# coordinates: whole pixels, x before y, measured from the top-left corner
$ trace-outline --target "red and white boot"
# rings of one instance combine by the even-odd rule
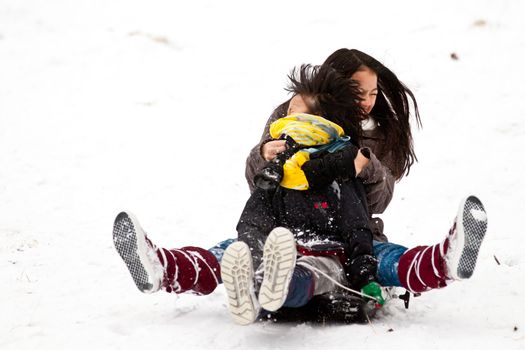
[[[203,295],[210,294],[218,286],[220,279],[220,266],[215,256],[205,249],[197,247],[185,247],[177,249],[168,249],[157,247],[148,239],[135,216],[128,212],[121,212],[115,219],[113,230],[113,239],[115,247],[126,265],[138,289],[145,293],[155,292],[162,288],[166,291],[178,293],[191,292]]]
[[[412,292],[416,293],[444,287],[452,281],[471,278],[475,268],[479,251],[487,229],[487,216],[484,208],[480,200],[473,196],[469,196],[461,202],[455,221],[446,239],[439,244],[431,246],[420,246],[407,250],[400,258],[398,268],[398,276],[403,287]]]

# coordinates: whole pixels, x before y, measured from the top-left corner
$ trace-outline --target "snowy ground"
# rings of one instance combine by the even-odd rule
[[[525,349],[525,268],[523,228],[524,118],[525,4],[518,0],[436,1],[431,4],[415,1],[344,2],[340,1],[235,2],[229,1],[71,1],[1,0],[0,9],[0,276],[3,283],[0,294],[0,349],[57,349],[66,348],[137,349],[153,345],[184,349],[282,349],[335,348],[442,349],[447,347]],[[397,187],[395,197],[384,217],[390,240],[407,245],[439,242],[447,231],[461,196],[474,192],[484,201],[489,217],[489,229],[474,278],[413,300],[409,311],[393,301],[371,325],[332,326],[256,324],[244,328],[230,321],[222,288],[207,297],[165,294],[143,295],[136,290],[111,241],[112,218],[122,209],[133,210],[156,243],[167,246],[198,245],[207,247],[224,238],[235,236],[235,225],[248,194],[243,174],[245,156],[260,134],[270,111],[287,96],[283,89],[289,69],[300,63],[319,63],[339,47],[359,48],[388,64],[417,95],[425,129],[416,132],[416,148],[420,161]]]

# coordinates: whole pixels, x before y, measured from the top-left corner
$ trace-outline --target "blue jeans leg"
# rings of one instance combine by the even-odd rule
[[[290,282],[289,289],[287,297],[283,306],[288,307],[297,308],[305,305],[312,299],[315,287],[314,282],[313,273],[308,269],[300,265],[296,265]]]
[[[219,263],[220,264],[222,260],[223,255],[228,246],[237,241],[237,239],[227,239],[225,240],[220,242],[208,250],[210,252],[214,255]]]
[[[398,269],[399,259],[407,249],[406,247],[391,243],[374,241],[373,246],[374,254],[378,260],[378,266],[377,277],[379,284],[386,287],[389,286],[393,286],[402,287],[398,276]]]

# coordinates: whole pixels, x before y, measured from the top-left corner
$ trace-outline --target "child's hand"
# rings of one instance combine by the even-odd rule
[[[261,151],[261,156],[267,161],[272,161],[276,156],[278,154],[286,150],[286,141],[284,140],[275,140],[267,142],[262,146]]]
[[[372,297],[375,298],[376,308],[379,308],[383,306],[385,302],[380,285],[376,282],[370,282],[361,289],[361,292],[364,294]]]

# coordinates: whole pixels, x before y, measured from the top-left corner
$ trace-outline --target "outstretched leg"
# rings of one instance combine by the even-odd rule
[[[145,293],[157,292],[161,288],[168,292],[182,293],[190,291],[198,294],[205,295],[211,293],[220,282],[220,266],[215,256],[205,249],[191,246],[174,249],[168,249],[157,247],[150,241],[134,215],[128,212],[121,212],[115,219],[113,230],[113,239],[116,248],[126,265],[138,289]]]
[[[461,202],[455,221],[448,235],[443,242],[432,246],[419,246],[405,251],[399,259],[398,274],[400,284],[406,289],[413,292],[421,292],[436,288],[442,288],[454,280],[461,280],[470,278],[474,272],[480,247],[485,235],[487,227],[487,217],[484,207],[478,198],[471,196]]]

